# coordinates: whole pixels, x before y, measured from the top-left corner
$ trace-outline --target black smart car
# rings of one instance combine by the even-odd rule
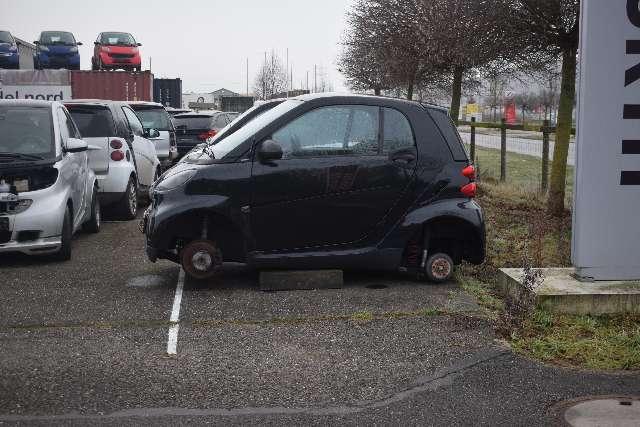
[[[444,281],[451,277],[455,265],[465,260],[477,264],[484,261],[485,232],[482,210],[473,199],[476,190],[475,175],[457,131],[445,109],[416,102],[380,97],[349,95],[308,95],[288,100],[257,117],[217,144],[205,145],[190,153],[156,182],[152,190],[152,204],[145,214],[146,251],[151,260],[168,259],[181,264],[187,274],[198,279],[209,278],[225,261],[242,262],[260,269],[371,269],[416,272],[432,281]]]

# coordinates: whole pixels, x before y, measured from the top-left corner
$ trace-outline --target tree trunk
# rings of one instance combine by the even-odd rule
[[[453,79],[452,96],[450,115],[454,122],[458,124],[460,108],[462,88],[462,82],[464,70],[461,66],[456,66],[454,69]]]
[[[407,98],[408,100],[412,100],[413,98],[414,85],[413,81],[411,81],[408,83],[407,90]]]
[[[564,212],[564,202],[565,196],[567,161],[572,125],[572,117],[575,94],[576,64],[576,48],[569,48],[563,52],[562,75],[561,88],[557,120],[556,142],[555,142],[551,176],[547,207],[549,213],[555,216],[561,216]]]
[[[374,89],[374,93],[376,96],[380,96],[381,95],[381,91],[380,87],[375,87]]]

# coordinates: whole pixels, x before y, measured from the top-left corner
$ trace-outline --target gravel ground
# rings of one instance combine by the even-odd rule
[[[343,290],[260,293],[256,273],[234,264],[226,267],[221,279],[207,283],[185,282],[176,356],[166,355],[169,320],[179,268],[169,263],[150,264],[145,258],[135,222],[105,224],[101,234],[76,236],[73,261],[55,264],[19,256],[0,256],[0,306],[0,425],[171,425],[204,424],[280,425],[284,424],[403,425],[547,425],[555,421],[549,409],[562,400],[595,394],[640,394],[640,376],[582,372],[546,366],[520,358],[496,342],[490,322],[481,317],[473,300],[454,284],[428,286],[399,275],[348,274]]]

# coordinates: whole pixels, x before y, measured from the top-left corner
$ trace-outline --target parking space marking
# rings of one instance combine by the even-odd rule
[[[172,310],[170,320],[171,326],[168,333],[167,354],[169,355],[173,355],[177,354],[177,343],[179,328],[179,319],[182,296],[185,277],[184,270],[181,268],[179,273],[177,286],[176,288]]]

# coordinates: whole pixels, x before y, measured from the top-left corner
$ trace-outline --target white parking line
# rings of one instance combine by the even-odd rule
[[[169,355],[173,355],[177,354],[177,343],[179,327],[179,319],[181,303],[185,276],[184,271],[181,267],[179,274],[170,320],[171,326],[168,333],[167,354]]]

